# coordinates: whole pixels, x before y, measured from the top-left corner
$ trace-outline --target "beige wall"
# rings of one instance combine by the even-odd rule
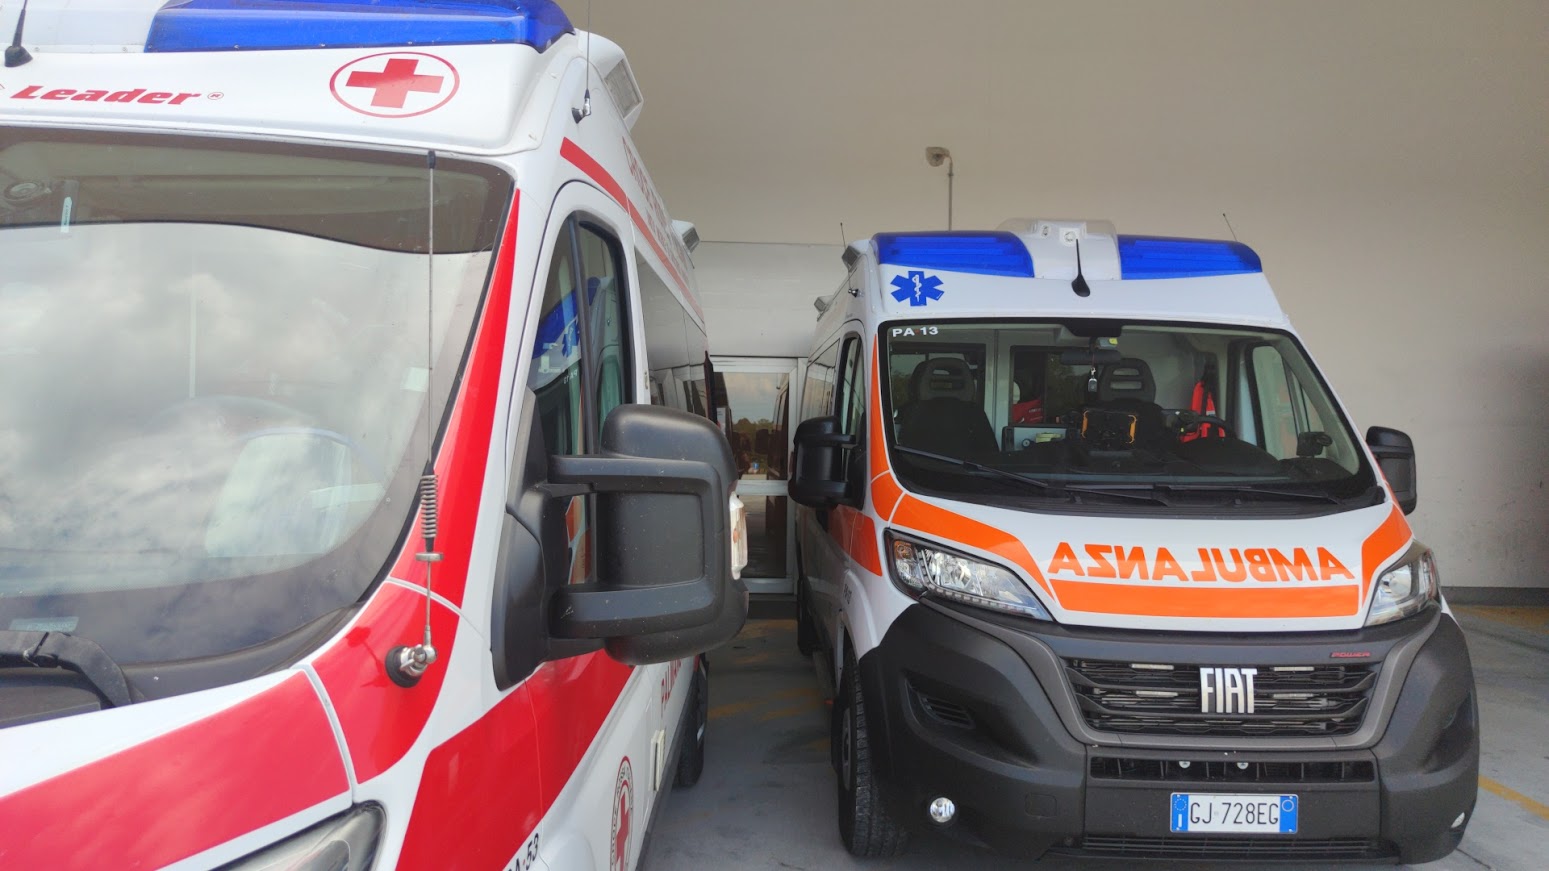
[[[1415,435],[1420,455],[1422,499],[1413,523],[1438,551],[1450,585],[1549,586],[1549,248],[1549,2],[1486,2],[1250,2],[1032,2],[1028,0],[782,0],[591,0],[593,29],[624,44],[646,97],[638,144],[675,217],[696,221],[705,240],[743,243],[819,243],[802,251],[711,246],[702,256],[707,298],[732,301],[765,280],[803,306],[836,284],[840,267],[800,294],[780,265],[833,256],[841,221],[850,240],[881,230],[944,226],[947,180],[922,160],[926,145],[946,145],[957,159],[955,226],[986,228],[1009,216],[1103,217],[1132,233],[1223,236],[1225,211],[1242,240],[1257,248],[1287,310],[1360,424],[1394,425]],[[563,0],[578,26],[586,26],[586,0]],[[789,274],[818,276],[821,267],[802,265]]]

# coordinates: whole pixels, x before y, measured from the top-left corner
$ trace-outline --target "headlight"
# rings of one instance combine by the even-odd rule
[[[1019,577],[1002,567],[889,532],[887,538],[893,575],[900,584],[913,591],[937,595],[965,603],[1045,620],[1052,619],[1048,611]]]
[[[369,871],[376,857],[382,832],[384,814],[380,806],[375,804],[364,804],[324,821],[286,839],[223,867],[222,871]]]
[[[1417,544],[1399,563],[1382,574],[1376,583],[1366,622],[1367,626],[1382,624],[1415,614],[1439,598],[1439,574],[1433,552]]]

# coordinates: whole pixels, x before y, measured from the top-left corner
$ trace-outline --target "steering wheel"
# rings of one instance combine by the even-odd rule
[[[1226,438],[1232,435],[1231,427],[1225,420],[1215,415],[1188,409],[1175,408],[1162,410],[1169,422],[1169,429],[1178,434],[1198,433],[1201,426],[1208,424],[1217,427],[1218,434],[1210,437]]]

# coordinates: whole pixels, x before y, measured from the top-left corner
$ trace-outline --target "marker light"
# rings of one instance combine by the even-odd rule
[[[877,234],[873,238],[877,246],[879,263],[887,265],[980,274],[1029,278],[1034,277],[1033,260],[1024,243],[1014,233],[998,232],[930,232]]]
[[[553,0],[263,0],[171,0],[154,15],[144,51],[149,52],[176,52],[455,45],[460,44],[523,44],[542,51],[574,27]]]
[[[1382,574],[1376,583],[1366,622],[1368,626],[1390,622],[1416,613],[1439,599],[1439,573],[1433,553],[1424,547],[1416,547],[1397,564]]]
[[[1051,620],[1049,612],[1020,578],[1004,568],[889,532],[887,538],[891,566],[895,578],[909,590],[939,596],[968,604],[1045,620]]]
[[[1122,278],[1126,280],[1202,277],[1263,272],[1260,257],[1246,245],[1232,241],[1118,235],[1117,240]]]

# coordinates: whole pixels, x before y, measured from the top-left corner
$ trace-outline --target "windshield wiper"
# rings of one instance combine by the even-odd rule
[[[955,457],[903,446],[894,446],[899,452],[935,460],[1006,479],[1038,489],[1040,492],[1049,490],[1053,485],[1041,480],[1024,476],[993,467]]]
[[[1190,484],[1159,484],[1153,485],[1162,488],[1167,492],[1186,493],[1231,493],[1308,501],[1330,502],[1338,504],[1343,500],[1326,492],[1288,490],[1251,484],[1216,484],[1212,483]]]
[[[1040,492],[1058,495],[1071,494],[1091,494],[1165,504],[1165,500],[1154,492],[1126,492],[1133,487],[1121,484],[1116,488],[1109,488],[1080,485],[1057,484],[1029,477],[971,461],[908,447],[894,446],[897,451],[944,462],[975,471],[1006,479],[1035,488]],[[1151,485],[1142,485],[1149,490]]]
[[[0,667],[16,667],[63,668],[79,674],[101,694],[111,707],[125,706],[132,702],[127,681],[120,667],[100,645],[90,639],[59,632],[11,630],[0,630]]]

